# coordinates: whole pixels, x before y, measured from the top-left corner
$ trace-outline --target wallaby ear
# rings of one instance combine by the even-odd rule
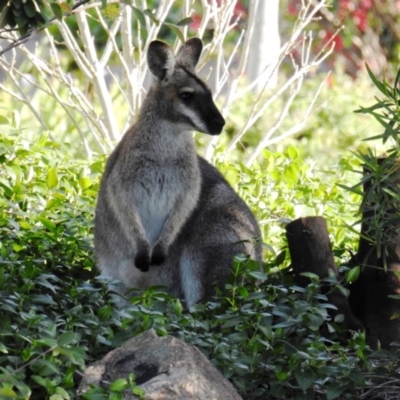
[[[201,39],[195,37],[190,39],[182,46],[178,52],[176,59],[177,63],[182,65],[191,69],[195,69],[200,57],[202,51],[203,45]]]
[[[173,73],[175,65],[175,57],[172,48],[166,44],[160,41],[152,41],[149,46],[147,54],[147,60],[149,68],[152,74],[161,81],[166,77],[169,77]]]

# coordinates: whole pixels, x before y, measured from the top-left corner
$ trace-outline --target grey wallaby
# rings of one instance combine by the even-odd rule
[[[170,293],[182,299],[187,308],[213,293],[213,282],[223,286],[232,270],[234,254],[244,253],[261,262],[262,250],[260,229],[251,211],[216,169],[196,153],[191,131],[195,130],[212,135],[219,135],[226,122],[214,104],[210,90],[194,73],[203,47],[201,39],[191,38],[183,45],[175,57],[172,49],[164,42],[154,41],[150,44],[147,54],[148,66],[155,79],[140,110],[138,121],[126,133],[109,158],[101,183],[95,217],[95,252],[98,268],[104,276],[121,281],[119,292],[124,295],[131,288],[144,289],[153,285],[164,285]]]

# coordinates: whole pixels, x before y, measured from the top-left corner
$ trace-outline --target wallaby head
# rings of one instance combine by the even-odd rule
[[[196,76],[195,71],[203,46],[201,40],[197,38],[191,38],[180,49],[176,58],[171,47],[161,41],[154,41],[150,44],[147,55],[148,66],[154,77],[154,82],[148,96],[149,103],[158,105],[157,113],[159,118],[172,123],[177,127],[179,132],[193,129],[207,134],[216,135],[220,134],[225,123],[224,119],[214,103],[210,90],[204,82]]]

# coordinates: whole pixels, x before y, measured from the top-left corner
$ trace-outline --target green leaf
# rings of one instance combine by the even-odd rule
[[[2,387],[4,388],[0,388],[0,398],[3,399],[17,399],[18,397],[18,396],[14,390],[12,388],[8,387]]]
[[[21,228],[25,230],[29,230],[32,229],[32,224],[31,226],[28,222],[21,220],[23,221],[19,221],[19,224]]]
[[[242,317],[237,317],[233,318],[224,323],[221,327],[221,329],[230,328],[228,327],[236,326],[242,323],[243,323],[244,318]]]
[[[390,320],[394,320],[400,318],[400,310],[397,311],[390,316]]]
[[[282,381],[287,379],[288,375],[285,371],[278,371],[277,370],[276,375],[278,379],[278,380]]]
[[[87,400],[108,400],[108,396],[106,390],[103,389],[99,387],[94,387],[90,389],[83,394],[83,398]]]
[[[357,384],[358,386],[363,387],[365,386],[366,381],[365,377],[361,372],[357,370],[352,370],[354,371],[351,371],[349,376],[351,380]]]
[[[23,5],[23,7],[25,12],[27,16],[31,18],[35,17],[36,11],[35,7],[33,2],[28,2]]]
[[[351,283],[355,282],[358,278],[360,273],[360,266],[355,266],[357,267],[354,267],[346,273],[346,283]]]
[[[193,23],[193,19],[190,17],[186,17],[188,18],[185,18],[179,21],[176,25],[179,26],[185,26],[190,24]]]
[[[264,272],[260,271],[249,271],[248,274],[249,275],[259,280],[265,281],[268,280],[268,277]]]
[[[368,64],[366,64],[366,68],[369,76],[372,81],[377,88],[378,88],[386,97],[387,93],[386,85],[385,85],[377,79],[370,68]]]
[[[132,10],[134,14],[139,21],[142,26],[146,26],[145,16],[140,9],[136,8],[137,7],[132,6]]]
[[[44,304],[57,306],[57,304],[53,299],[53,298],[48,295],[44,295],[43,294],[39,295],[33,295],[31,296],[31,300],[39,304]]]
[[[153,22],[154,23],[158,26],[160,22],[155,16],[155,15],[151,9],[147,9],[143,11],[144,14],[150,18]]]
[[[284,174],[285,178],[291,183],[294,185],[298,182],[299,177],[298,176],[298,167],[297,169],[294,165],[290,165],[286,170]]]
[[[84,190],[92,186],[93,182],[90,178],[84,177],[80,178],[79,178],[78,182],[82,190]]]
[[[313,372],[309,369],[308,368],[302,369],[298,368],[300,369],[296,369],[295,374],[296,380],[300,388],[304,391],[305,391],[313,384],[315,380],[315,376]]]
[[[328,387],[327,392],[327,400],[333,400],[339,398],[339,397],[343,392],[345,388],[340,381],[339,383],[332,384]]]
[[[312,281],[314,282],[318,282],[320,281],[320,277],[316,274],[311,272],[303,272],[301,273],[300,274],[300,275],[308,278]]]
[[[185,43],[185,39],[182,32],[181,31],[176,25],[170,23],[164,22],[163,25],[167,26],[180,40],[183,43]]]
[[[63,395],[59,394],[54,394],[49,397],[49,400],[63,400],[67,399],[69,400],[70,398],[68,394],[68,397],[64,397]]]
[[[282,252],[278,254],[276,258],[275,257],[274,265],[279,266],[285,261],[286,255],[286,250],[283,250]]]
[[[42,216],[39,216],[38,219],[49,231],[54,232],[56,230],[56,226],[53,222],[46,218]]]
[[[58,181],[57,172],[55,168],[49,168],[48,172],[47,173],[47,177],[46,182],[48,186],[50,189],[54,188],[58,185]]]
[[[124,378],[120,378],[111,383],[109,387],[110,390],[113,391],[119,392],[127,388],[129,384],[128,380]]]
[[[51,8],[54,15],[59,21],[61,21],[63,17],[63,12],[59,4],[55,3],[50,3]]]
[[[79,334],[72,332],[66,332],[64,333],[58,337],[57,341],[57,345],[61,347],[61,346],[65,346],[79,339]]]
[[[6,125],[10,124],[9,120],[5,117],[1,115],[0,116],[0,125]]]
[[[293,160],[298,158],[298,151],[294,148],[296,147],[291,146],[290,145],[287,149],[288,156],[292,159],[293,159]]]
[[[36,375],[32,375],[31,378],[33,380],[41,386],[46,387],[50,384],[49,383],[48,380],[40,376]]]
[[[132,393],[140,397],[140,398],[144,397],[145,393],[146,394],[145,390],[137,386],[132,389]]]

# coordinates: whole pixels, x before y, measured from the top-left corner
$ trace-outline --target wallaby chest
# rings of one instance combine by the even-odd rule
[[[189,157],[167,158],[159,158],[143,159],[143,157],[138,157],[136,164],[135,172],[131,184],[132,206],[135,207],[148,238],[151,245],[155,244],[160,235],[166,221],[172,213],[179,213],[180,211],[176,206],[177,200],[183,196],[193,196],[198,197],[200,189],[199,168],[196,157]]]

